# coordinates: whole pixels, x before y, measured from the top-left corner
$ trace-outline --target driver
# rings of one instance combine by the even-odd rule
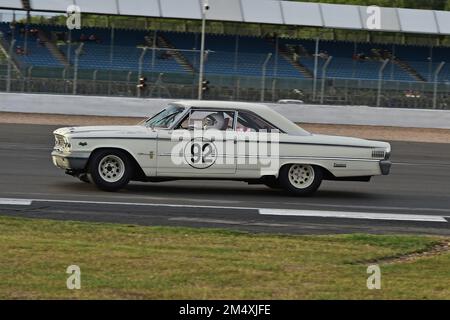
[[[204,120],[205,121],[204,124],[206,129],[210,129],[223,130],[225,123],[225,118],[223,113],[221,112],[217,112],[207,116]]]

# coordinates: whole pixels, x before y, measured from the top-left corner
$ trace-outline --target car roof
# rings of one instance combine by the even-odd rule
[[[172,103],[187,107],[194,107],[208,109],[218,109],[245,110],[250,111],[258,115],[284,132],[293,135],[309,135],[309,133],[268,106],[263,104],[232,101],[213,101],[205,100],[207,101],[197,100],[181,100],[172,102]]]
[[[233,101],[212,101],[206,100],[208,101],[198,100],[181,100],[172,102],[174,103],[182,105],[186,107],[196,107],[208,109],[218,109],[216,108],[225,109],[245,109],[256,112],[270,109],[269,107],[263,104],[243,102]]]

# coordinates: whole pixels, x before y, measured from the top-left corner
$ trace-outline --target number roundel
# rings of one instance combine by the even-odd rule
[[[205,169],[210,167],[216,162],[217,158],[217,150],[216,146],[213,142],[209,141],[205,141],[201,138],[191,140],[185,147],[184,152],[185,161],[192,167],[198,169]]]

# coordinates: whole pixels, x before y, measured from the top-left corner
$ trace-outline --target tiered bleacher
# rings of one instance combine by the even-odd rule
[[[143,61],[143,71],[174,73],[194,73],[198,70],[199,60],[200,36],[194,33],[178,32],[158,32],[155,40],[153,31],[121,29],[114,30],[114,42],[111,44],[111,30],[104,28],[85,28],[71,32],[71,46],[67,46],[68,34],[66,26],[28,25],[17,24],[13,33],[8,23],[0,23],[0,27],[5,43],[10,43],[13,34],[16,41],[13,50],[16,60],[26,66],[53,67],[63,67],[65,58],[68,64],[73,65],[75,61],[75,50],[82,41],[84,45],[79,61],[79,69],[137,71],[139,65],[138,61],[144,46],[151,47],[154,41],[159,49],[153,54],[149,49]],[[312,77],[315,65],[315,40],[281,38],[277,42],[273,36],[257,37],[208,34],[206,38],[206,49],[208,53],[205,66],[205,73],[214,75],[260,77],[263,71],[263,64],[270,52],[272,55],[267,65],[266,76],[271,77],[303,79]],[[321,69],[328,57],[333,57],[327,71],[326,78],[348,79],[377,80],[380,67],[384,59],[390,59],[384,73],[384,80],[412,82],[422,82],[433,81],[433,73],[441,61],[449,61],[450,48],[442,47],[433,48],[416,46],[345,42],[341,41],[321,41],[318,62],[320,78]],[[443,82],[450,82],[450,62],[444,68],[438,79]],[[48,45],[55,47],[61,56],[57,58]],[[25,33],[28,37],[25,47]],[[175,52],[172,48],[179,50]]]
[[[54,57],[46,47],[44,42],[38,37],[37,33],[29,32],[35,28],[30,26],[27,30],[28,34],[27,44],[25,47],[25,27],[22,25],[17,25],[14,32],[15,36],[15,48],[13,48],[13,53],[15,53],[17,58],[23,63],[27,65],[34,66],[49,67],[62,66],[55,57]],[[12,31],[8,23],[0,23],[0,32],[2,32],[4,40],[10,43],[11,39]],[[27,52],[23,51],[27,48]]]

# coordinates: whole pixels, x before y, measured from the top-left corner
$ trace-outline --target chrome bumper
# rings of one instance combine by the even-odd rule
[[[52,160],[55,166],[61,169],[76,171],[82,171],[85,169],[89,159],[89,154],[83,153],[77,153],[65,154],[61,152],[57,151],[53,151],[51,155],[52,155]]]
[[[392,164],[392,162],[387,160],[381,160],[379,166],[380,164],[381,173],[384,175],[389,175]]]

